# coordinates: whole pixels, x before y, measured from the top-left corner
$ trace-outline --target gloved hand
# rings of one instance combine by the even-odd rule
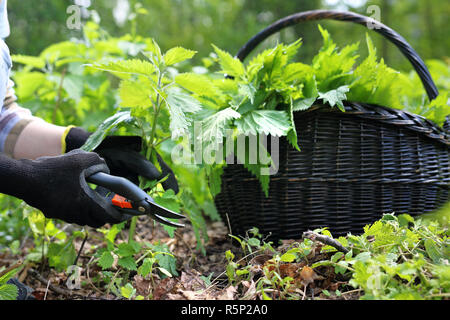
[[[0,153],[0,192],[20,198],[30,205],[42,211],[46,217],[60,219],[67,222],[94,227],[99,227],[107,223],[118,223],[131,217],[115,210],[111,201],[90,188],[84,178],[98,172],[110,173],[104,160],[97,154],[93,152],[86,152],[78,149],[63,155],[54,157],[42,157],[35,160],[29,160],[25,159],[15,160]]]
[[[162,171],[161,173],[150,161],[140,154],[142,139],[137,136],[108,136],[102,142],[94,151],[104,158],[110,170],[112,175],[124,177],[138,185],[139,181],[138,176],[141,176],[149,180],[159,180],[167,176],[169,177],[161,183],[165,190],[172,189],[175,193],[179,192],[178,184],[172,169],[166,164],[160,155],[156,153],[157,159]],[[66,152],[80,148],[84,144],[91,134],[83,129],[78,127],[72,127],[65,138],[66,146]]]

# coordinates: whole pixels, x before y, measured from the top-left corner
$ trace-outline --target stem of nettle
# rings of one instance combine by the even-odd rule
[[[161,104],[159,91],[161,90],[162,74],[160,70],[159,72],[157,88],[158,90],[156,100],[153,120],[150,138],[150,145],[151,143],[150,149],[150,153],[149,158],[151,159],[154,146],[154,142],[156,131],[157,120],[160,110],[160,104]]]
[[[162,74],[161,70],[159,72],[157,89],[158,89],[156,100],[156,102],[154,105],[154,114],[151,131],[150,137],[150,150],[149,159],[151,159],[153,149],[155,145],[154,142],[156,131],[157,119],[159,114],[161,101],[160,98],[159,90],[161,90]],[[133,241],[138,217],[132,217],[128,234],[128,242],[129,244]],[[130,273],[131,272],[127,271],[123,279],[122,284],[124,285],[128,279]],[[145,143],[144,142],[144,150],[147,154]],[[143,188],[142,184],[140,187]]]
[[[150,136],[150,152],[149,159],[151,159],[154,146],[154,142],[156,131],[157,119],[159,114],[161,101],[159,92],[157,92],[156,102],[154,105],[154,114],[151,131]],[[132,243],[130,242],[133,241],[137,221],[137,217],[136,216],[131,219],[131,222],[129,232],[128,243]],[[159,91],[161,88],[162,77],[162,73],[160,70],[159,74],[157,87]],[[144,149],[146,149],[146,146],[144,146]],[[144,150],[145,152],[148,150]]]

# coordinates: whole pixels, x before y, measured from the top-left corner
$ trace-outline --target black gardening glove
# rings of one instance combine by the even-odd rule
[[[110,173],[104,160],[97,154],[93,152],[86,152],[78,149],[60,156],[50,157],[42,157],[35,160],[29,160],[25,159],[17,160],[12,159],[0,153],[0,192],[14,196],[23,200],[28,204],[42,211],[47,218],[54,218],[84,226],[99,227],[107,223],[119,223],[131,217],[117,211],[109,200],[90,188],[86,182],[86,177],[98,172]]]
[[[169,177],[161,183],[165,190],[171,189],[177,194],[179,190],[178,183],[172,170],[164,161],[160,155],[156,153],[157,159],[162,171],[161,172],[149,161],[140,153],[142,140],[137,136],[108,136],[102,142],[94,151],[104,158],[110,170],[112,175],[124,177],[136,184],[139,185],[138,175],[150,180],[159,180],[167,176]],[[92,134],[79,127],[75,127],[70,129],[66,137],[66,152],[80,148]]]

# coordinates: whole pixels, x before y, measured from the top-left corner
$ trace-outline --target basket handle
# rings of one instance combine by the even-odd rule
[[[239,51],[236,56],[239,60],[243,61],[254,48],[271,35],[279,31],[284,28],[294,25],[301,22],[308,21],[328,19],[353,22],[365,26],[372,25],[374,30],[382,35],[397,46],[397,47],[406,57],[410,61],[421,80],[430,101],[436,98],[439,93],[426,65],[417,53],[407,42],[403,37],[393,30],[375,19],[352,12],[346,12],[330,10],[310,10],[312,11],[299,12],[281,19],[275,22],[251,38]]]

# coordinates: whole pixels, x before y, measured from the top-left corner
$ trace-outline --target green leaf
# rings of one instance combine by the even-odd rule
[[[280,257],[280,260],[283,262],[292,262],[296,259],[296,255],[291,253],[286,253],[284,254]]]
[[[110,252],[108,251],[104,251],[106,252],[103,252],[100,258],[97,263],[102,269],[103,270],[111,268],[114,262],[114,258]]]
[[[219,59],[219,63],[222,69],[222,72],[228,75],[233,76],[238,78],[239,77],[243,75],[244,75],[245,70],[244,66],[241,61],[237,58],[235,58],[228,53],[220,49],[214,45],[212,45]]]
[[[340,110],[344,112],[345,110],[343,103],[343,101],[347,98],[345,93],[349,91],[349,87],[345,85],[338,88],[324,93],[320,92],[319,93],[319,98],[323,100],[325,104],[326,103],[327,103],[332,107],[333,107],[337,104]]]
[[[113,73],[114,74],[121,74],[119,73],[128,74],[133,74],[149,76],[153,74],[156,70],[153,64],[147,61],[142,60],[138,59],[131,59],[127,60],[120,60],[112,61],[105,63],[98,63],[87,65],[92,68]]]
[[[170,272],[171,275],[178,275],[178,273],[176,269],[176,258],[171,254],[169,249],[167,245],[165,244],[159,244],[153,246],[153,250],[154,250],[158,252],[155,256],[159,266]]]
[[[234,119],[237,119],[241,117],[240,113],[239,113],[230,107],[222,110],[206,118],[202,122],[202,139],[205,143],[216,141],[216,138],[219,142],[226,135],[225,131],[229,122]]]
[[[5,274],[0,277],[0,285],[6,284],[8,280],[9,280],[18,272],[19,268],[14,268],[16,269],[11,270]]]
[[[220,93],[218,89],[213,85],[213,83],[209,77],[205,75],[193,73],[180,73],[175,78],[175,82],[187,90],[191,92],[200,96],[219,97]]]
[[[125,107],[141,107],[145,108],[151,106],[152,102],[151,101],[151,95],[152,93],[151,88],[145,85],[140,81],[122,80],[119,87],[120,106]]]
[[[54,267],[57,271],[61,271],[66,270],[68,266],[72,265],[75,260],[77,254],[75,250],[72,241],[71,237],[67,242],[59,243],[51,242],[48,248],[48,258],[49,266]]]
[[[132,256],[136,253],[135,249],[131,244],[127,243],[123,242],[125,243],[120,243],[118,246],[117,254],[121,257],[127,257]]]
[[[180,210],[180,203],[177,197],[172,189],[165,191],[162,195],[158,195],[154,197],[154,201],[158,204],[168,209],[177,212],[181,211]]]
[[[172,135],[172,139],[176,139],[184,135],[188,135],[188,129],[191,119],[185,114],[189,113],[191,114],[200,111],[202,108],[199,102],[195,99],[189,95],[182,92],[174,89],[169,89],[167,95],[166,100],[167,106],[170,116],[170,130]]]
[[[146,50],[149,50],[145,52],[143,52],[151,61],[157,65],[161,62],[162,58],[161,50],[159,46],[156,41],[152,38],[151,39],[146,41]]]
[[[118,265],[128,270],[137,270],[137,266],[135,261],[133,257],[129,256],[125,257],[118,259]]]
[[[121,111],[110,117],[105,120],[98,128],[88,139],[85,143],[81,148],[82,150],[90,152],[96,148],[103,140],[107,136],[109,132],[119,124],[123,122],[131,119],[130,111]]]
[[[239,93],[245,96],[249,99],[252,104],[254,103],[255,95],[257,91],[253,83],[243,83],[239,84]]]
[[[259,247],[261,244],[260,240],[256,238],[249,238],[247,241],[247,243],[251,246],[255,247]]]
[[[434,241],[430,239],[426,239],[424,242],[424,244],[426,251],[428,255],[434,263],[440,263],[442,259],[446,259],[445,258],[441,251]]]
[[[295,100],[292,107],[294,112],[295,111],[301,111],[306,110],[311,107],[316,100],[319,95],[317,87],[317,83],[315,77],[312,75],[307,75],[304,81],[302,90],[302,94],[303,98]]]
[[[18,295],[18,287],[12,284],[5,284],[0,286],[0,300],[16,300]]]
[[[314,70],[312,66],[298,62],[294,62],[296,63],[291,63],[286,66],[283,71],[283,80],[287,83],[293,82],[297,80],[300,81],[305,78],[310,77],[314,74]]]
[[[64,77],[62,86],[67,93],[71,99],[73,99],[77,102],[79,102],[83,95],[85,78],[83,76],[71,74],[69,74]]]
[[[156,259],[154,258],[145,258],[142,264],[138,269],[139,274],[145,277],[152,271],[154,263],[156,262]]]
[[[313,97],[309,98],[303,98],[293,101],[292,107],[293,111],[303,111],[308,109],[312,106],[316,99],[316,97]]]
[[[246,113],[239,119],[235,121],[236,126],[240,133],[247,135],[256,135],[260,133],[263,133],[267,135],[278,136],[285,136],[290,129],[291,125],[288,115],[285,111],[271,110],[255,110]]]
[[[298,145],[298,136],[295,123],[294,114],[294,108],[292,99],[289,101],[291,102],[289,108],[289,113],[290,129],[287,134],[287,139],[290,144],[297,150],[300,151],[300,147]]]
[[[11,55],[11,58],[13,62],[22,64],[36,68],[41,69],[45,67],[45,61],[43,58],[39,57],[24,55],[16,54],[18,55]]]
[[[16,71],[13,76],[15,81],[17,85],[15,88],[15,92],[18,97],[23,101],[33,97],[33,96],[39,88],[44,87],[46,83],[50,83],[53,85],[50,81],[47,81],[46,75],[41,72],[30,72]]]
[[[168,277],[172,277],[172,275],[169,271],[164,268],[160,267],[158,267],[158,270],[162,272],[162,273]]]
[[[335,253],[331,258],[331,261],[336,263],[336,262],[344,256],[344,253],[340,252]]]
[[[125,222],[123,222],[121,223],[112,225],[107,231],[105,237],[105,239],[109,241],[110,243],[114,243],[115,238],[120,231],[124,228],[125,224]]]
[[[40,57],[50,62],[50,63],[54,63],[56,60],[68,57],[80,56],[84,55],[87,48],[85,45],[76,43],[71,41],[65,41],[50,45],[41,52]]]
[[[192,58],[196,53],[196,51],[189,50],[181,47],[174,47],[167,51],[164,56],[164,61],[166,66],[169,66]]]
[[[130,299],[135,295],[136,291],[136,289],[129,283],[125,284],[127,285],[121,287],[120,290],[122,296],[128,299]]]

